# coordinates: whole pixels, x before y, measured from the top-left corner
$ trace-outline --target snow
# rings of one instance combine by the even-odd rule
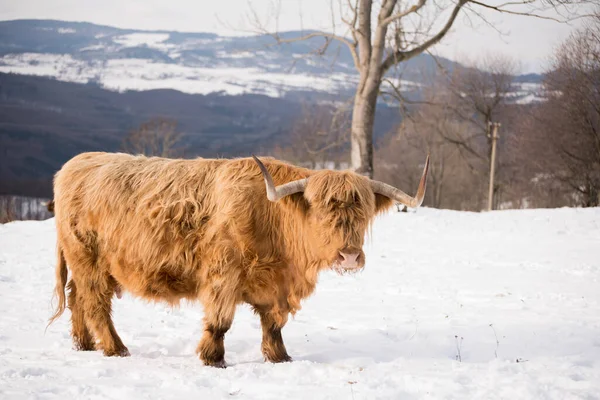
[[[124,398],[365,399],[501,399],[592,399],[600,397],[600,209],[519,210],[484,213],[451,212],[424,208],[415,213],[390,213],[376,220],[366,246],[367,264],[364,271],[351,277],[324,273],[315,293],[283,331],[286,345],[295,362],[275,365],[263,362],[260,352],[260,323],[247,307],[241,306],[225,341],[227,370],[203,367],[193,352],[201,335],[202,306],[186,303],[173,310],[163,304],[149,304],[129,296],[115,302],[114,316],[116,328],[133,355],[129,358],[104,358],[100,352],[77,352],[71,349],[68,312],[44,333],[54,281],[54,221],[0,224],[0,398],[24,398]],[[461,361],[456,360],[459,341]]]
[[[89,51],[98,51],[106,49],[106,46],[101,44],[97,44],[99,45],[92,45],[80,48],[81,53],[82,52]]]
[[[278,98],[291,90],[311,89],[326,92],[335,92],[343,88],[354,88],[357,83],[357,76],[343,73],[332,73],[325,75],[315,75],[269,72],[263,69],[255,68],[229,67],[224,64],[215,64],[213,60],[207,58],[204,66],[189,66],[178,64],[155,62],[143,59],[117,59],[91,63],[75,59],[69,55],[25,53],[0,56],[0,72],[44,76],[52,76],[62,81],[85,83],[92,79],[107,89],[120,91],[133,90],[172,89],[191,94],[207,94],[217,92],[224,92],[230,95],[236,95],[248,93],[259,93]],[[171,56],[176,59],[181,55],[175,51]],[[235,58],[238,53],[232,53],[230,57]],[[89,47],[84,50],[97,50]]]
[[[514,104],[530,104],[543,102],[547,99],[544,93],[544,86],[540,83],[533,83],[523,82],[519,83],[513,83],[513,91],[506,95]]]
[[[169,39],[170,35],[166,33],[134,33],[115,37],[112,41],[124,47],[134,47],[145,46],[150,48],[154,48],[162,50],[167,50],[175,47],[175,45],[163,43]]]
[[[164,88],[171,88],[188,93],[199,93],[206,94],[221,91],[234,95],[246,93],[255,93],[263,89],[269,96],[276,97],[284,93],[277,90],[282,88],[286,89],[293,88],[299,89],[310,87],[326,91],[338,85],[347,85],[349,79],[356,80],[343,74],[332,74],[328,77],[274,73],[268,73],[262,70],[253,68],[217,68],[189,67],[181,65],[155,63],[151,63],[138,59],[125,59],[121,60],[109,60],[102,76],[102,83],[107,88],[121,91],[133,88],[137,90],[146,90]]]
[[[282,97],[291,92],[302,91],[315,91],[330,95],[348,95],[357,89],[359,77],[353,65],[336,58],[335,68],[329,58],[315,58],[303,53],[285,53],[276,47],[269,48],[259,42],[248,41],[246,37],[211,37],[203,38],[160,32],[122,32],[118,34],[98,33],[93,40],[82,42],[80,47],[69,54],[23,53],[10,53],[0,56],[0,72],[53,77],[61,81],[81,83],[93,82],[109,90],[121,91],[134,90],[172,89],[191,94],[223,93],[228,95],[259,94],[275,97]],[[524,104],[543,101],[544,97],[540,83],[515,83],[514,89],[507,97],[513,102]],[[424,85],[416,81],[389,77],[397,86],[408,92],[419,91]],[[63,34],[76,34],[76,30],[65,27],[56,30]],[[120,58],[126,55],[133,58]]]
[[[224,58],[241,59],[251,58],[255,57],[255,53],[254,53],[247,51],[226,52],[224,51],[217,51],[216,53],[216,57],[226,59]]]
[[[528,94],[514,101],[515,104],[521,104],[519,105],[525,104],[529,104],[542,102],[546,100],[546,98],[544,97],[539,96],[535,94]]]
[[[98,66],[98,72],[92,68],[88,68],[88,64],[80,60],[75,59],[71,56],[67,54],[58,55],[54,54],[39,53],[23,53],[21,54],[10,54],[6,55],[0,59],[0,72],[21,74],[25,75],[48,76],[55,77],[57,80],[80,83],[87,83],[90,79],[95,78],[101,67]]]

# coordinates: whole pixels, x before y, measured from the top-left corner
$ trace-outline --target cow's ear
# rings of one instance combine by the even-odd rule
[[[393,206],[394,202],[393,200],[386,196],[376,193],[375,194],[375,210],[377,214],[381,213],[386,211]]]

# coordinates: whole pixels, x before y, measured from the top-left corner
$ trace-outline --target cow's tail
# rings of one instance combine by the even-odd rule
[[[63,252],[62,247],[59,240],[57,247],[57,263],[55,271],[56,283],[54,291],[54,295],[58,301],[55,312],[50,318],[47,327],[51,324],[58,318],[62,315],[66,307],[66,300],[65,289],[67,282],[68,273],[66,261]]]

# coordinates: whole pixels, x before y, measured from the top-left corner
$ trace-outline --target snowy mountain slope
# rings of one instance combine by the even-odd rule
[[[272,36],[258,36],[222,37],[215,34],[127,30],[85,23],[43,20],[0,21],[0,72],[48,76],[71,82],[94,82],[112,90],[145,90],[163,88],[175,89],[187,93],[202,93],[222,92],[235,95],[245,93],[261,94],[277,97],[296,92],[313,92],[320,95],[335,94],[351,95],[357,84],[358,78],[350,52],[343,46],[331,45],[322,58],[306,56],[323,45],[323,38],[314,38],[308,41],[276,46]],[[436,63],[430,55],[422,55],[407,62],[403,68],[401,86],[408,95],[419,90],[423,81],[436,67]],[[528,101],[539,91],[539,75],[523,76],[521,81],[530,85],[519,85],[514,94],[515,100]],[[440,57],[439,62],[447,69],[454,69],[458,64]],[[298,32],[283,32],[281,37],[296,37]]]
[[[367,267],[362,273],[352,276],[322,275],[317,290],[283,332],[287,347],[295,362],[276,365],[263,363],[260,353],[260,323],[247,307],[240,307],[231,331],[226,336],[226,360],[231,366],[223,371],[202,366],[193,352],[201,333],[202,307],[188,304],[172,310],[162,304],[148,304],[127,296],[115,302],[115,325],[133,355],[125,359],[106,359],[98,352],[83,353],[70,350],[68,312],[44,334],[54,277],[54,221],[0,224],[0,397],[4,399],[23,398],[93,398],[130,399],[134,398],[353,399],[539,399],[599,398],[600,386],[600,209],[573,209],[506,211],[481,214],[420,209],[417,214],[391,213],[377,220],[367,249]],[[457,361],[457,335],[462,362]]]

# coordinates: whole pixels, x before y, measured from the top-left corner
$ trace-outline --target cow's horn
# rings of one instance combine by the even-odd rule
[[[422,203],[425,195],[427,178],[429,163],[429,154],[426,160],[425,165],[415,198],[408,195],[402,191],[392,186],[382,182],[373,180],[371,181],[371,185],[373,192],[383,195],[398,202],[413,208],[419,207]]]
[[[279,186],[275,186],[272,177],[262,162],[254,155],[252,156],[258,165],[263,175],[265,182],[267,194],[267,198],[274,203],[282,198],[295,193],[302,192],[305,190],[308,179],[302,179],[293,181]]]

